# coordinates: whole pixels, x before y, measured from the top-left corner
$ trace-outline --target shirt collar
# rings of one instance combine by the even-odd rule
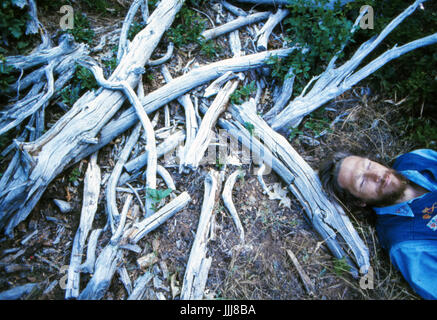
[[[373,207],[373,209],[377,215],[384,215],[388,214],[400,216],[405,217],[414,217],[414,214],[409,205],[409,204],[416,199],[411,199],[411,200],[397,204],[389,206],[383,207]],[[414,170],[406,170],[404,171],[399,171],[399,173],[406,177],[409,180],[431,191],[435,190],[435,186],[430,186],[431,183],[422,175],[418,171]]]
[[[414,217],[414,214],[411,209],[408,203],[412,201],[412,200],[409,201],[397,204],[391,206],[381,207],[373,207],[373,209],[377,215],[385,215],[387,214],[400,216],[405,217]]]

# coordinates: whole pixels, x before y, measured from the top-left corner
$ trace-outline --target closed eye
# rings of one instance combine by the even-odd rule
[[[361,178],[360,189],[361,190],[364,184],[367,180],[364,174],[363,174]],[[371,166],[371,161],[368,161],[368,163],[366,167],[366,171],[370,170]]]

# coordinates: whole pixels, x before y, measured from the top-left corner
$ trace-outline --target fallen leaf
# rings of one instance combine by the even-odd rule
[[[291,208],[291,202],[289,198],[287,196],[287,190],[282,188],[280,183],[275,183],[273,186],[273,192],[270,192],[269,197],[272,200],[280,200],[279,204],[281,207],[281,205],[288,208]]]

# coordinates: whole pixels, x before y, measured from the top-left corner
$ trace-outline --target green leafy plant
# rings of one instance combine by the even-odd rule
[[[334,55],[339,52],[343,45],[350,40],[351,35],[350,31],[353,23],[347,16],[348,11],[341,7],[336,3],[332,9],[326,9],[329,0],[317,0],[309,2],[304,0],[293,0],[288,7],[290,11],[289,18],[284,20],[284,25],[286,29],[287,41],[290,46],[296,46],[302,48],[307,48],[308,52],[304,53],[300,50],[298,50],[287,58],[271,58],[268,63],[272,68],[272,76],[283,80],[289,68],[292,66],[297,80],[293,94],[297,96],[303,88],[303,85],[307,83],[312,76],[321,73]]]
[[[210,40],[206,41],[202,40],[200,43],[201,47],[201,52],[206,56],[209,58],[213,58],[214,57],[222,51],[222,48],[216,44],[213,40]]]
[[[159,189],[154,189],[148,188],[146,189],[146,193],[152,200],[152,208],[156,211],[158,210],[157,206],[160,201],[165,198],[172,193],[173,190],[169,188],[161,190]]]
[[[75,77],[74,82],[79,83],[80,83],[81,87],[81,88],[91,90],[98,88],[98,86],[94,76],[91,71],[86,68],[81,66],[77,66],[76,69]]]
[[[220,157],[217,157],[216,160],[216,166],[219,171],[223,169],[224,165],[224,163],[222,163]]]
[[[82,93],[88,90],[94,90],[98,88],[98,85],[91,71],[86,68],[76,64],[76,70],[74,75],[69,84],[60,90],[60,95],[62,102],[71,107],[78,99]]]
[[[82,0],[84,4],[85,4],[89,7],[88,8],[94,9],[101,13],[106,13],[107,11],[106,9],[110,6],[107,0]],[[113,4],[110,5],[113,6]]]
[[[6,65],[4,56],[0,54],[0,90],[2,91],[7,89],[15,80],[15,78],[13,74],[14,70],[13,66]]]
[[[340,259],[336,258],[334,261],[334,272],[338,275],[336,276],[341,276],[345,273],[349,272],[351,268],[351,267],[347,262],[346,258],[344,257]]]
[[[312,137],[316,138],[323,132],[329,133],[333,131],[330,127],[330,121],[326,118],[325,113],[325,108],[320,108],[307,116],[302,125],[294,128],[290,128],[289,140],[291,141],[296,138],[297,138],[305,132]]]
[[[60,93],[62,102],[71,107],[77,100],[79,97],[80,88],[77,86],[69,85],[65,87],[60,91]]]
[[[17,5],[17,1],[7,0],[2,0],[0,6],[0,32],[2,36],[3,40],[14,39],[20,39],[25,33],[26,23],[29,18],[26,8],[21,8]]]
[[[0,54],[9,54],[12,52],[21,54],[24,51],[29,49],[36,36],[32,34],[26,35],[27,22],[31,18],[27,12],[27,7],[26,3],[21,9],[22,2],[14,0],[4,0],[0,2],[0,34],[2,45],[0,48]]]
[[[201,33],[205,30],[206,26],[206,20],[198,15],[195,11],[189,9],[185,6],[183,6],[177,15],[176,20],[180,22],[173,27],[169,29],[169,38],[177,47],[181,47],[185,45],[193,43],[201,45],[202,43]]]
[[[74,168],[70,174],[68,178],[69,182],[76,182],[80,176],[81,174],[81,173],[78,168]]]
[[[303,134],[303,131],[299,129],[297,127],[295,128],[291,128],[291,133],[290,131],[289,138],[287,138],[291,141],[293,140],[300,135]]]
[[[255,81],[252,81],[252,82],[244,86],[240,89],[234,90],[236,91],[232,93],[230,97],[231,103],[236,104],[240,104],[242,103],[256,90]]]
[[[249,122],[244,122],[244,126],[249,132],[251,136],[253,136],[255,128],[253,124]]]
[[[84,42],[90,44],[93,42],[94,35],[95,35],[93,30],[91,29],[89,20],[88,19],[85,14],[79,13],[75,13],[74,16],[74,27],[73,29],[69,29],[65,31],[73,36],[76,42]]]

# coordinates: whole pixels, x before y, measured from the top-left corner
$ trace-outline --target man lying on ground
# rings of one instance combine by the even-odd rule
[[[376,214],[376,229],[379,241],[384,249],[388,251],[391,261],[414,290],[425,299],[437,299],[437,152],[429,149],[420,149],[400,156],[396,159],[391,169],[367,158],[341,152],[336,154],[330,159],[324,162],[319,169],[319,176],[323,186],[330,195],[335,196],[345,205],[370,206]]]

